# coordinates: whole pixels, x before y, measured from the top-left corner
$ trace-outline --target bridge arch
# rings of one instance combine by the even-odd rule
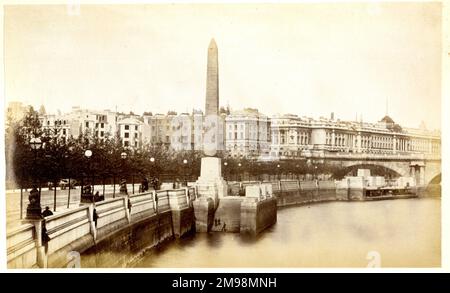
[[[438,174],[431,179],[427,184],[427,185],[434,184],[441,184],[441,173]]]
[[[382,164],[372,163],[362,163],[361,162],[343,166],[335,172],[333,174],[334,179],[341,179],[349,175],[357,176],[357,169],[369,169],[372,176],[381,176],[391,178],[396,178],[401,177],[404,172],[395,168],[388,167]]]

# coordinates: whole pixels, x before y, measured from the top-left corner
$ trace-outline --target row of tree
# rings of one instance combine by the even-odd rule
[[[64,139],[58,134],[59,129],[43,128],[38,118],[38,113],[31,108],[24,118],[17,122],[9,121],[6,135],[7,155],[7,168],[12,167],[16,185],[23,187],[28,187],[35,183],[45,184],[50,181],[56,185],[61,179],[72,178],[85,182],[106,183],[117,183],[123,178],[130,182],[131,180],[138,182],[145,177],[157,177],[161,180],[195,180],[200,174],[200,166],[202,154],[200,151],[187,151],[177,152],[160,145],[145,145],[136,149],[125,148],[118,136],[100,139],[88,133],[84,133],[75,138]],[[223,172],[226,180],[240,180],[244,178],[259,179],[266,175],[282,176],[286,175],[297,176],[307,174],[315,175],[322,174],[328,174],[338,178],[345,176],[350,170],[326,163],[312,164],[303,159],[296,160],[261,162],[255,160],[242,158],[227,158],[220,154],[223,158]],[[33,150],[29,141],[34,137],[40,137],[43,146],[39,149]],[[89,157],[85,156],[85,150],[90,150],[93,154]]]

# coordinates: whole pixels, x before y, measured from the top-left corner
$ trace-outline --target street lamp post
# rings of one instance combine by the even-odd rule
[[[280,173],[280,164],[277,164],[277,168],[278,180],[280,181],[281,180]]]
[[[30,192],[29,197],[29,203],[27,207],[26,219],[41,219],[42,217],[41,215],[40,194],[36,187],[37,182],[35,177],[36,175],[34,171],[36,170],[37,154],[38,150],[40,150],[42,146],[42,141],[38,138],[32,138],[30,141],[30,146],[34,153],[33,169],[33,186]]]
[[[151,184],[154,190],[156,191],[157,185],[156,187],[157,182],[156,184],[156,178],[154,174],[153,175],[154,171],[154,168],[153,170],[154,166],[155,158],[153,157],[150,158],[151,168],[151,176],[152,176],[151,180]]]
[[[89,180],[87,180],[88,184],[89,185],[84,186],[82,185],[81,189],[82,193],[81,202],[89,203],[92,202],[93,198],[92,193],[92,188],[89,184]],[[84,153],[84,155],[86,159],[86,163],[88,168],[86,176],[88,178],[90,178],[91,169],[90,164],[90,159],[92,155],[92,151],[88,149]]]
[[[187,186],[187,166],[188,160],[186,159],[183,160],[184,176],[185,186]]]
[[[239,178],[239,182],[243,181],[242,180],[241,175],[241,168],[242,164],[240,163],[238,163],[238,168],[239,172],[238,170]]]
[[[121,178],[120,187],[120,194],[127,194],[127,185],[125,177],[124,176],[122,180]],[[127,153],[126,152],[122,152],[121,154],[122,164],[122,176],[123,176],[125,171],[124,169],[125,161],[127,157]]]
[[[227,162],[224,162],[224,170],[225,168],[224,172],[224,176],[226,180],[228,179],[227,172],[226,173],[228,164]]]

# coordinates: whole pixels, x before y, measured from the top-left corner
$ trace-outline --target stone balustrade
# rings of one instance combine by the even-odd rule
[[[154,200],[155,196],[155,192],[153,191],[151,192],[147,192],[139,194],[129,196],[131,206],[130,211],[130,215],[131,221],[133,221],[150,216],[156,213],[156,203]]]
[[[158,212],[163,212],[169,210],[170,210],[170,208],[168,190],[162,190],[156,192],[156,196],[158,204]]]
[[[197,198],[196,196],[195,187],[189,187],[187,188],[189,203],[189,207],[193,207],[193,201]]]
[[[127,196],[107,200],[96,203],[95,208],[98,216],[96,228],[97,228],[97,237],[104,237],[115,230],[124,225],[130,221],[128,208],[127,207]]]
[[[110,243],[112,237],[123,234],[125,230],[133,236],[142,229],[153,235],[141,235],[137,241],[144,239],[152,239],[151,244],[155,245],[169,237],[179,237],[191,230],[194,224],[194,213],[191,204],[197,198],[195,188],[191,187],[173,190],[155,191],[120,197],[83,205],[45,218],[45,219],[23,224],[17,228],[8,232],[7,238],[8,256],[8,268],[55,267],[65,267],[69,261],[68,256],[74,251],[81,253],[101,243]],[[45,227],[50,240],[43,244],[41,234],[45,233]],[[134,231],[135,226],[143,227]],[[98,217],[95,222],[94,211]]]
[[[286,191],[297,190],[301,187],[300,186],[298,181],[290,180],[282,180],[281,182],[280,180],[281,190]]]
[[[36,234],[34,225],[30,224],[24,224],[7,233],[7,257],[8,267],[17,268],[29,268],[37,266],[37,251]]]
[[[188,207],[189,207],[188,202],[188,192],[184,189],[177,189],[175,190],[171,190],[167,191],[167,193],[169,201],[169,206],[171,210],[177,210],[184,209]]]
[[[91,222],[90,212],[90,206],[82,206],[77,208],[60,213],[59,214],[47,217],[45,222],[47,233],[51,240],[48,246],[48,253],[53,253],[70,243],[74,242],[76,240],[81,238],[86,235],[90,235],[91,229],[90,220]]]

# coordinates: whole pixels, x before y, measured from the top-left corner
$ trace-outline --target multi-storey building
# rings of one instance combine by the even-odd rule
[[[173,148],[175,150],[202,150],[203,136],[204,116],[201,111],[193,111],[193,114],[183,113],[178,114],[174,112],[170,112],[166,115],[162,114],[148,115],[144,115],[144,126],[148,127],[149,143],[157,145],[162,145]]]
[[[234,111],[225,118],[225,127],[226,131],[225,136],[225,140],[227,155],[233,157],[249,157],[256,158],[260,156],[265,156],[269,153],[270,135],[270,122],[268,117],[260,113],[255,109],[250,109],[248,108],[241,111]]]
[[[293,115],[272,116],[271,130],[272,140],[270,154],[271,158],[291,158],[300,157],[312,151],[331,152],[364,153],[394,154],[409,153],[417,153],[440,154],[440,133],[428,131],[424,129],[403,128],[394,122],[390,117],[386,115],[379,123],[368,123],[338,120],[321,118],[317,120]]]
[[[128,147],[137,148],[142,146],[142,127],[144,123],[139,119],[133,117],[129,117],[121,120],[117,123],[118,127],[118,131],[120,139],[122,140],[123,146]]]
[[[203,150],[206,142],[213,143],[218,146],[218,150],[226,150],[226,155],[237,158],[258,158],[262,160],[273,160],[306,157],[312,153],[358,153],[391,154],[421,153],[426,154],[440,154],[441,150],[440,132],[427,131],[424,127],[415,129],[402,127],[386,116],[377,123],[369,123],[358,121],[342,121],[333,117],[314,119],[290,114],[276,115],[270,118],[260,113],[255,109],[246,109],[227,114],[221,113],[216,121],[205,121],[205,117],[201,111],[195,111],[191,114],[170,112],[166,115],[162,114],[146,114],[142,116],[131,114],[116,113],[111,111],[90,111],[74,107],[70,113],[62,115],[43,114],[39,116],[44,130],[65,140],[71,136],[76,137],[82,133],[89,133],[101,139],[118,134],[125,146],[138,147],[146,143],[163,146],[177,150]],[[10,105],[9,114],[24,113],[25,107],[16,104],[17,111]]]
[[[172,119],[177,115],[170,111],[167,115],[159,114],[144,116],[144,124],[149,125],[150,139],[150,143],[152,144],[169,146],[171,142],[172,126]]]
[[[311,123],[312,119],[304,117],[303,118],[291,114],[277,115],[272,117],[270,130],[271,136],[271,140],[269,158],[283,158],[296,157],[300,156],[302,151],[310,148],[312,131],[311,128]]]
[[[73,126],[68,119],[68,117],[61,115],[50,114],[40,115],[39,118],[43,129],[48,135],[62,139],[64,143],[70,136],[73,131]]]

